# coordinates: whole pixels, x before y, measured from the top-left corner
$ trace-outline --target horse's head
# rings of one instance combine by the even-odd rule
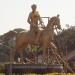
[[[54,29],[54,27],[60,29],[61,29],[60,20],[58,15],[53,17],[52,17],[49,22],[49,25],[53,27]]]

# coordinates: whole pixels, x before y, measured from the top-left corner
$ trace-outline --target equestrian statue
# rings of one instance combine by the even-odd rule
[[[12,61],[14,61],[14,57],[16,52],[14,51],[18,51],[20,55],[21,61],[19,62],[23,63],[24,62],[23,57],[23,53],[28,44],[33,45],[38,45],[43,48],[43,52],[42,57],[44,62],[45,56],[45,54],[46,50],[51,49],[52,51],[58,59],[62,61],[67,68],[73,72],[69,65],[68,65],[66,61],[65,63],[65,60],[59,55],[57,51],[58,51],[58,50],[54,43],[53,44],[54,36],[54,29],[59,29],[60,31],[61,28],[59,14],[56,16],[51,17],[47,25],[48,26],[45,26],[40,15],[39,15],[38,11],[36,11],[37,6],[34,4],[31,6],[32,12],[30,12],[28,17],[27,21],[30,25],[30,30],[27,32],[21,32],[18,34],[15,33],[17,32],[13,32],[14,35],[16,35],[15,47],[14,47],[12,55],[14,55],[12,57]],[[43,29],[44,30],[39,30],[39,25],[38,27],[39,23]]]

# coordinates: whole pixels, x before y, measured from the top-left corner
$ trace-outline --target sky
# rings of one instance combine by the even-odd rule
[[[75,25],[75,0],[0,0],[0,35],[9,31],[10,30],[12,30],[16,28],[21,28],[29,30],[29,26],[30,26],[27,22],[27,18],[29,14],[31,11],[31,6],[32,4],[36,4],[37,6],[37,12],[38,10],[41,16],[42,17],[46,17],[44,16],[48,17],[57,16],[55,15],[60,14],[60,19],[62,28],[64,28],[66,24],[73,25]],[[46,22],[45,20],[44,22]]]

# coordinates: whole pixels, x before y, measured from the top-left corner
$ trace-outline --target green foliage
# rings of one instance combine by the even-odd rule
[[[38,47],[33,45],[32,48],[32,52],[36,52],[38,48],[36,48]]]
[[[71,27],[67,29],[63,29],[62,32],[55,36],[55,42],[59,50],[64,52],[65,53],[67,49],[67,52],[70,52],[75,49],[75,29]]]
[[[39,52],[43,50],[40,46],[39,49],[37,46],[33,45],[32,48],[32,52]]]
[[[4,69],[5,65],[4,64],[0,64],[0,70]]]

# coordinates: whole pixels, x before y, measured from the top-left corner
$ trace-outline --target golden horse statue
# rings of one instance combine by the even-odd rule
[[[61,29],[60,22],[59,23],[59,18],[57,17],[52,17],[49,21],[49,22],[45,28],[43,28],[45,29],[41,31],[41,34],[39,39],[39,43],[42,48],[43,46],[44,51],[43,52],[43,56],[44,58],[45,50],[47,50],[48,48],[52,48],[51,47],[55,49],[56,47],[52,42],[54,33],[54,29],[55,25],[58,29]],[[17,49],[20,54],[21,58],[21,62],[23,62],[23,52],[25,48],[25,46],[26,48],[28,44],[32,44],[30,45],[35,44],[35,41],[36,35],[32,34],[29,30],[29,32],[21,32],[18,36],[17,34],[16,41],[16,51]],[[15,53],[15,52],[14,51],[14,53]],[[13,55],[14,57],[14,54]]]

